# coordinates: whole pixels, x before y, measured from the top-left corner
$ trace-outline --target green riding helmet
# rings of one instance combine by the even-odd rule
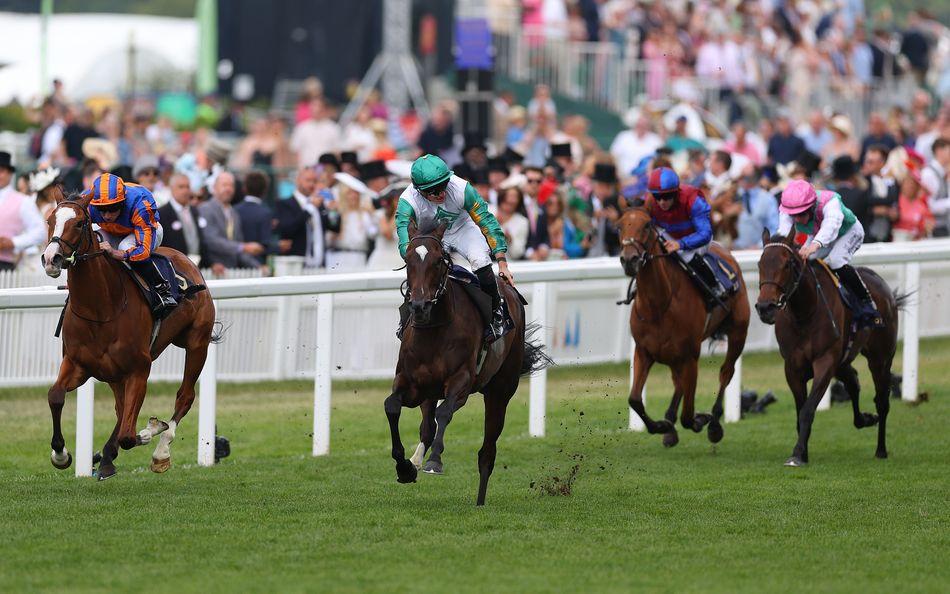
[[[425,190],[445,182],[451,178],[453,171],[449,170],[445,162],[437,156],[430,154],[425,154],[414,161],[411,167],[411,179],[415,187],[420,190]]]

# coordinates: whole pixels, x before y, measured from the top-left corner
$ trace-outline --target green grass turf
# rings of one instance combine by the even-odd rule
[[[745,388],[775,390],[780,401],[764,414],[725,426],[725,440],[713,447],[704,436],[680,431],[680,446],[666,451],[658,437],[626,432],[626,365],[554,369],[549,376],[548,436],[540,440],[527,436],[527,383],[512,403],[485,509],[473,506],[477,484],[475,460],[482,433],[483,406],[477,397],[458,413],[448,432],[444,477],[421,476],[415,485],[396,484],[383,405],[387,382],[337,382],[334,387],[331,456],[311,458],[312,384],[301,382],[222,385],[219,389],[219,432],[232,440],[233,456],[211,470],[195,467],[197,408],[186,418],[173,445],[173,468],[163,476],[146,471],[152,447],[120,453],[117,476],[102,484],[51,468],[48,460],[49,422],[44,388],[0,390],[0,591],[375,591],[380,592],[469,591],[862,592],[945,592],[950,575],[950,434],[947,430],[950,340],[922,342],[921,391],[929,391],[930,401],[915,407],[894,400],[889,423],[890,460],[874,459],[876,429],[854,430],[848,405],[818,414],[810,448],[811,466],[795,470],[781,466],[794,445],[793,407],[776,353],[745,357]],[[671,386],[667,369],[656,367],[648,385],[648,409],[658,417],[668,404]],[[168,418],[175,385],[157,384],[143,407],[141,424],[153,413]],[[112,397],[99,387],[96,408],[96,448],[111,431]],[[709,409],[719,359],[702,360],[699,409]],[[579,468],[571,496],[544,495],[537,486],[565,477],[575,463]],[[408,451],[417,441],[418,411],[405,410],[402,434]],[[70,450],[74,439],[74,400],[70,394],[64,418]],[[863,409],[874,410],[869,391],[864,392]],[[862,385],[872,385],[861,359]]]

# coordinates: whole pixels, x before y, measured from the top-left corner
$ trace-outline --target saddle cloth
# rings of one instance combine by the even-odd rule
[[[710,251],[703,256],[713,271],[717,279],[726,291],[731,293],[736,289],[738,280],[736,272],[728,262]]]
[[[814,261],[827,271],[837,289],[840,296],[846,307],[852,312],[853,324],[855,324],[858,316],[865,315],[873,315],[874,311],[867,311],[863,301],[848,287],[839,279],[837,275],[824,260],[818,259]],[[858,269],[860,275],[861,268]]]
[[[150,260],[155,263],[163,278],[171,288],[171,296],[180,304],[182,299],[206,289],[205,285],[191,283],[184,275],[178,274],[170,260],[163,255],[153,253]],[[144,281],[128,263],[123,262],[123,267],[129,274],[150,306],[154,314],[156,306],[160,303],[160,298],[154,288]],[[165,311],[166,318],[172,311]]]

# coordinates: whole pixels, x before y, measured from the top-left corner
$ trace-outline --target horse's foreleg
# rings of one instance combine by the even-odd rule
[[[808,462],[808,443],[817,407],[834,375],[835,355],[828,353],[813,362],[814,378],[810,392],[801,407],[798,417],[798,440],[791,456],[786,462],[785,466],[800,466]]]
[[[443,468],[441,457],[444,450],[444,438],[446,429],[452,418],[454,413],[464,402],[468,395],[471,385],[472,377],[468,370],[461,370],[448,379],[445,385],[445,397],[442,403],[435,409],[435,417],[436,429],[429,458],[422,470],[429,474],[442,474]]]
[[[431,447],[433,442],[436,429],[436,425],[434,412],[435,402],[431,400],[426,400],[420,405],[421,419],[419,432],[420,434],[420,442],[410,460],[417,469],[421,469],[425,455]]]
[[[673,423],[667,420],[653,421],[646,412],[642,399],[642,391],[651,368],[654,362],[653,358],[643,349],[639,345],[635,348],[634,357],[634,380],[628,400],[629,405],[643,421],[649,433],[654,434],[665,434],[676,429]]]
[[[136,434],[137,419],[146,394],[149,369],[147,365],[144,370],[140,370],[130,375],[125,379],[123,408],[118,439],[119,444],[122,449],[130,449],[138,445],[144,445],[150,441],[153,427],[145,429],[141,434]]]
[[[671,431],[663,435],[663,445],[666,447],[673,447],[679,443],[678,434],[675,427],[678,409],[682,398],[682,394],[676,385],[675,380],[675,372],[673,372],[674,386],[674,392],[669,406],[664,417],[673,427]]]
[[[59,469],[68,469],[72,463],[72,457],[65,445],[65,440],[62,432],[61,423],[62,410],[64,406],[66,393],[76,389],[86,381],[89,376],[69,359],[65,357],[62,361],[57,379],[48,391],[48,402],[51,413],[53,434],[51,440],[51,453],[50,457],[52,465]]]
[[[399,420],[401,412],[403,393],[394,386],[394,390],[384,403],[384,407],[389,424],[392,442],[392,457],[396,463],[397,481],[401,483],[416,482],[417,470],[410,461],[405,458],[405,452],[399,432]]]
[[[116,416],[116,423],[110,436],[102,448],[97,473],[99,480],[104,480],[116,474],[114,462],[118,455],[119,450],[118,445],[118,435],[120,430],[122,414],[124,407],[124,382],[109,382],[114,395],[114,405]]]

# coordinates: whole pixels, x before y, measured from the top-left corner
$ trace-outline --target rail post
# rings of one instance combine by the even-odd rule
[[[916,401],[918,397],[919,334],[920,266],[920,262],[910,262],[905,264],[904,287],[904,292],[918,291],[917,293],[907,300],[904,319],[902,370],[902,401]]]
[[[628,415],[629,413],[628,426],[629,430],[641,432],[646,430],[645,424],[636,412],[630,407],[628,401]],[[634,362],[636,345],[634,340],[631,336],[630,347],[629,380],[630,391],[632,390],[634,379]],[[647,391],[645,383],[641,393],[641,397],[645,408],[646,404]]]
[[[724,398],[724,420],[728,423],[738,422],[741,418],[741,392],[742,370],[742,361],[743,357],[739,356],[735,363],[735,370],[732,378],[726,388]]]
[[[530,379],[529,412],[529,434],[533,437],[541,437],[545,436],[546,404],[546,391],[547,369],[542,369],[534,374]],[[532,287],[532,299],[531,308],[532,322],[539,324],[545,348],[551,349],[549,327],[547,318],[548,308],[548,284],[544,282],[535,282]]]
[[[332,327],[333,315],[333,293],[322,293],[317,296],[317,316],[314,395],[313,426],[313,439],[312,456],[328,455],[330,446],[331,388],[332,390],[331,371]]]
[[[75,455],[75,477],[92,477],[93,440],[94,428],[94,392],[95,380],[90,378],[81,386],[77,390],[76,438]]]
[[[208,352],[205,364],[199,377],[199,408],[198,431],[198,446],[197,463],[201,466],[213,466],[215,462],[215,444],[217,376],[217,344],[211,343],[208,348]]]

